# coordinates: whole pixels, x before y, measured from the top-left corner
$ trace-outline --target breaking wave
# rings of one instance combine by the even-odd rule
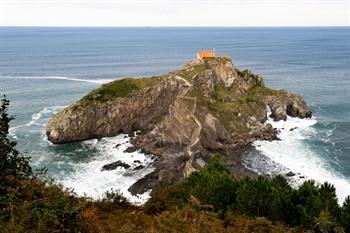
[[[280,140],[272,141],[257,141],[252,144],[257,151],[248,153],[245,157],[243,162],[246,167],[260,174],[274,175],[281,174],[285,174],[291,171],[296,175],[288,178],[291,184],[296,187],[304,181],[308,179],[313,179],[319,183],[328,182],[332,184],[336,187],[338,199],[341,203],[350,193],[350,181],[341,174],[337,172],[331,167],[331,163],[321,156],[308,144],[307,140],[318,136],[318,133],[313,126],[318,122],[315,118],[307,119],[303,119],[288,117],[286,121],[280,121],[276,122],[268,116],[268,122],[279,131],[278,136]]]
[[[41,79],[48,80],[62,80],[80,82],[85,82],[89,83],[102,84],[107,83],[114,80],[110,79],[94,79],[96,80],[90,79],[73,78],[69,77],[51,76],[30,76],[26,77],[18,76],[0,76],[0,78],[17,79],[26,79],[43,80]]]
[[[97,150],[97,154],[91,161],[74,164],[72,167],[74,171],[57,181],[66,187],[73,188],[78,195],[86,195],[95,199],[102,198],[104,193],[111,189],[118,190],[130,201],[137,204],[142,204],[148,200],[150,196],[150,191],[143,194],[134,196],[127,189],[138,180],[142,178],[149,173],[153,171],[152,162],[153,164],[153,156],[142,154],[139,150],[132,153],[127,153],[123,151],[130,146],[130,138],[126,135],[120,134],[120,135],[113,137],[98,139],[100,140],[95,139],[81,142],[91,150]],[[114,162],[119,160],[131,166],[127,169],[120,167],[111,171],[101,171],[102,166],[109,163]],[[134,169],[141,165],[143,169]],[[121,144],[117,148],[116,147],[117,144]]]
[[[127,135],[121,134],[114,137],[108,137],[100,139],[94,139],[81,142],[62,145],[54,145],[47,140],[45,133],[45,127],[50,117],[67,106],[54,106],[52,107],[47,107],[38,112],[33,114],[29,122],[10,128],[10,136],[14,138],[27,150],[26,154],[32,157],[32,165],[35,167],[46,167],[48,170],[48,175],[53,178],[55,182],[60,183],[65,187],[71,188],[79,195],[84,195],[96,199],[102,198],[105,192],[112,189],[120,191],[129,200],[136,204],[142,204],[149,199],[151,190],[141,195],[134,196],[127,190],[131,185],[149,173],[154,169],[152,165],[154,159],[152,155],[146,155],[138,151],[131,153],[124,152],[127,148],[131,146],[130,139]],[[119,160],[131,166],[127,169],[120,167],[111,171],[100,171],[103,165],[114,162]],[[117,143],[120,146],[116,147]]]

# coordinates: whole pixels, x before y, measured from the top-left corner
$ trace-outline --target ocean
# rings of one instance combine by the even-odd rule
[[[32,157],[32,165],[37,168],[46,167],[51,178],[67,187],[72,188],[79,194],[98,198],[109,189],[119,190],[132,201],[142,203],[148,198],[149,193],[139,196],[132,196],[126,189],[135,181],[152,171],[152,158],[137,151],[129,155],[122,151],[129,145],[128,139],[125,135],[62,145],[53,145],[46,140],[44,129],[47,121],[52,115],[80,98],[103,83],[124,77],[134,76],[138,77],[155,75],[176,69],[194,57],[198,50],[215,48],[218,54],[228,54],[239,69],[251,69],[254,73],[263,75],[268,86],[275,88],[284,88],[303,95],[310,106],[313,113],[312,119],[296,119],[290,118],[285,122],[270,122],[281,131],[279,135],[281,141],[272,142],[260,141],[253,143],[257,151],[244,155],[244,166],[262,174],[275,174],[293,171],[296,175],[290,179],[291,183],[297,185],[305,179],[314,179],[319,182],[327,181],[334,184],[341,202],[350,192],[350,27],[278,28],[96,28],[0,27],[0,95],[6,94],[11,101],[11,113],[17,118],[12,122],[10,136],[18,141],[18,149],[23,153]],[[103,164],[120,160],[129,163],[132,167],[126,170],[122,168],[112,171],[100,171]],[[133,170],[140,162],[146,167],[142,170]],[[118,143],[123,145],[119,148],[113,147]]]

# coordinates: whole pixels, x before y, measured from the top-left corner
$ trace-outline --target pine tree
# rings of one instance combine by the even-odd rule
[[[22,179],[30,177],[32,175],[32,171],[29,162],[29,158],[21,156],[16,148],[16,142],[9,139],[9,124],[14,118],[8,114],[8,110],[10,103],[6,98],[5,94],[1,101],[0,112],[0,194],[4,195],[6,191],[6,178],[13,177],[17,179]]]
[[[319,190],[320,194],[320,197],[323,205],[322,209],[325,210],[326,210],[331,214],[333,218],[338,218],[340,214],[341,209],[338,203],[337,194],[336,196],[336,191],[335,186],[327,182],[325,182],[325,183],[321,185]]]
[[[332,232],[332,231],[334,224],[332,217],[332,216],[328,211],[324,211],[322,210],[317,218],[315,218],[314,223],[315,223],[314,228],[314,229],[316,232],[325,233]]]
[[[345,229],[346,232],[350,232],[350,196],[347,196],[347,197],[344,202],[342,207],[340,219],[341,224]]]

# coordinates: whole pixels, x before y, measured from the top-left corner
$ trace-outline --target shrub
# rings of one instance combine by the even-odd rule
[[[129,205],[130,204],[126,198],[119,192],[121,191],[116,191],[112,189],[109,191],[105,192],[104,197],[102,200],[102,202],[110,202],[119,206],[123,206],[124,207]]]
[[[189,192],[181,185],[171,185],[173,186],[169,186],[161,188],[153,194],[151,198],[147,201],[144,207],[146,213],[151,214],[158,214],[166,210],[170,210],[178,208],[182,208],[186,206],[189,202],[190,196]]]
[[[236,197],[237,181],[230,174],[226,166],[223,165],[218,154],[214,154],[213,158],[211,160],[205,168],[197,172],[193,172],[187,180],[183,184],[190,194],[197,198],[201,204],[207,205],[211,205],[216,211],[221,210],[226,211],[235,201]]]

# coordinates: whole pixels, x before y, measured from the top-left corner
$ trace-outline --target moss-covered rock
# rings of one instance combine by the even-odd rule
[[[103,102],[107,101],[112,100],[119,97],[130,97],[138,91],[147,87],[152,87],[158,84],[161,78],[162,77],[152,77],[150,78],[124,78],[120,80],[113,81],[103,85],[99,88],[91,92],[80,100],[79,103],[83,104],[86,103],[88,104],[91,101],[98,101]]]

